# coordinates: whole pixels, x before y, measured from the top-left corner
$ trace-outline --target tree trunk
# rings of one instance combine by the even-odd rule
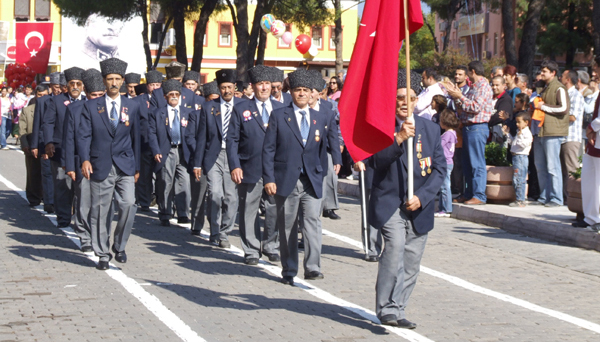
[[[594,30],[593,31],[593,42],[594,52],[597,56],[600,52],[600,0],[593,0],[593,9],[592,18]]]
[[[450,40],[450,36],[452,25],[454,20],[454,16],[452,16],[451,19],[447,20],[448,23],[446,29],[445,28],[445,33],[442,51],[446,51],[448,47]]]
[[[211,14],[213,13],[216,6],[219,0],[205,0],[204,4],[200,13],[199,19],[196,24],[194,35],[194,48],[191,66],[190,69],[196,71],[200,73],[203,56],[203,52],[204,36],[206,32],[206,28]]]
[[[439,44],[437,40],[435,35],[435,31],[433,27],[429,22],[427,19],[426,15],[424,13],[423,17],[425,25],[427,26],[430,32],[434,42],[435,50],[436,52],[440,52],[439,48]]]
[[[530,79],[533,79],[533,70],[536,47],[536,38],[540,23],[541,12],[545,4],[545,0],[530,0],[526,18],[522,31],[522,38],[519,50],[519,71],[528,75]]]
[[[176,41],[176,60],[181,63],[185,65],[187,70],[188,63],[187,54],[187,50],[185,36],[185,19],[183,10],[180,8],[175,8],[174,15],[174,25]]]
[[[251,67],[257,64],[264,64],[264,59],[267,37],[267,33],[263,31],[260,25],[260,21],[263,15],[270,12],[274,4],[275,0],[265,0],[258,2],[253,19],[251,32],[248,43],[247,62],[248,67]],[[256,54],[256,63],[254,58]]]
[[[169,17],[164,27],[161,35],[159,38],[159,43],[157,51],[157,55],[155,59],[154,63],[152,67],[152,70],[156,70],[159,61],[161,56],[163,44],[164,42],[164,38],[169,27],[172,21],[173,21],[173,17]]]
[[[335,45],[335,50],[336,56],[335,65],[336,75],[342,71],[344,67],[343,57],[342,34],[343,29],[342,24],[342,19],[341,0],[333,0],[335,12],[335,23],[334,36],[333,41]]]
[[[248,0],[235,0],[235,9],[230,0],[226,0],[233,19],[233,24],[237,38],[236,55],[237,53],[236,66],[237,76],[238,80],[247,80],[246,72],[248,68],[247,62],[248,44],[248,40],[249,36],[248,31]]]
[[[256,65],[264,65],[265,49],[266,47],[267,33],[261,29],[260,32],[259,36],[260,38],[257,51]]]
[[[149,24],[148,23],[148,16],[147,18],[148,7],[145,0],[139,0],[138,5],[140,10],[140,14],[142,18],[143,24],[142,36],[144,49],[145,54],[146,58],[147,71],[150,71],[152,67],[152,60],[149,40],[148,35],[149,32],[148,28]]]
[[[506,63],[514,66],[518,68],[518,63],[516,47],[515,42],[515,27],[514,14],[515,16],[514,7],[514,0],[504,0],[502,3],[502,26],[504,33],[505,53]]]
[[[568,6],[568,11],[567,28],[569,32],[573,32],[575,24],[574,25],[575,17],[575,6],[574,2],[570,2]],[[571,69],[572,67],[575,55],[575,49],[569,41],[568,46],[570,45],[570,47],[566,49],[566,53],[565,66],[566,69]]]

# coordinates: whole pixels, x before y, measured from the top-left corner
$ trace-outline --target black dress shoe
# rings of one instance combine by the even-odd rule
[[[114,246],[113,245],[112,250],[115,254],[115,260],[118,262],[122,263],[126,263],[127,261],[127,256],[125,251],[119,252],[115,250]]]
[[[327,217],[328,217],[333,220],[338,220],[342,218],[340,216],[336,214],[334,210],[328,210],[328,212],[329,212]]]
[[[244,262],[247,265],[257,265],[259,263],[259,259],[257,258],[246,258]]]
[[[305,245],[304,247],[304,241],[300,240],[302,241],[299,241],[298,245],[298,249],[304,249]]]
[[[82,246],[81,249],[82,252],[85,253],[89,253],[93,251],[92,247],[90,246]]]
[[[49,214],[55,213],[54,212],[54,207],[51,203],[50,205],[44,205],[44,206],[43,210]]]
[[[177,222],[180,224],[186,224],[190,222],[189,218],[187,217],[179,217]]]
[[[382,325],[393,326],[398,326],[398,321],[396,316],[391,314],[381,317],[380,320]]]
[[[160,225],[166,227],[170,227],[170,223],[169,220],[160,220]]]
[[[141,206],[141,211],[144,212],[149,212],[150,210],[149,206]]]
[[[107,261],[99,261],[96,267],[99,270],[108,270],[109,268],[109,262]]]
[[[227,240],[220,240],[219,243],[219,247],[224,248],[230,248],[231,246],[230,242]]]
[[[577,222],[573,222],[572,225],[574,227],[581,228],[585,228],[589,226],[585,221],[575,221]]]
[[[304,278],[307,280],[311,280],[322,279],[324,278],[324,275],[320,272],[316,271],[313,271],[306,273]]]
[[[57,228],[65,228],[70,227],[70,223],[59,223],[57,226]]]
[[[199,236],[201,235],[201,230],[198,230],[192,229],[191,232],[192,235]]]
[[[29,203],[30,208],[31,207],[34,207],[40,205],[41,203],[42,202],[39,202],[35,203]]]
[[[402,319],[397,321],[397,325],[399,328],[410,329],[415,329],[417,326],[417,324],[409,321],[406,319]]]
[[[279,254],[273,253],[262,253],[266,256],[267,256],[270,262],[279,262],[281,260]]]
[[[283,276],[281,280],[281,284],[282,283],[286,285],[294,285],[294,280],[292,276]]]
[[[370,256],[366,257],[365,261],[370,262],[377,262],[379,261],[379,257],[377,256]]]

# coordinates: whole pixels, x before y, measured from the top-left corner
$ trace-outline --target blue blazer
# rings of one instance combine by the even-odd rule
[[[77,101],[77,102],[70,104],[67,108],[65,115],[63,130],[63,136],[62,141],[63,145],[61,159],[61,165],[65,167],[65,171],[68,172],[75,171],[77,175],[77,179],[81,179],[82,176],[81,171],[81,163],[76,144],[79,126],[81,121],[81,115],[86,101]]]
[[[197,123],[193,122],[197,129],[196,133],[188,130],[187,134],[195,134],[195,138],[196,146],[193,161],[193,168],[201,167],[204,174],[208,172],[215,163],[221,150],[222,140],[222,119],[221,115],[225,115],[221,111],[221,99],[218,98],[212,101],[205,102],[200,111]],[[233,102],[234,108],[239,103],[244,102],[244,100],[234,97]],[[187,139],[191,142],[191,137]]]
[[[32,149],[37,148],[40,155],[45,153],[44,151],[45,145],[44,141],[43,126],[42,126],[44,114],[48,106],[48,102],[52,97],[51,95],[47,95],[36,99],[36,104],[34,110],[34,122],[32,134],[32,140],[30,145]]]
[[[48,101],[48,105],[43,117],[43,128],[45,140],[45,144],[53,143],[55,146],[55,154],[51,159],[55,161],[61,161],[61,157],[63,145],[62,142],[65,117],[67,106],[71,104],[70,97],[69,95],[64,93],[53,97]],[[83,95],[81,101],[86,100]]]
[[[141,150],[143,152],[150,151],[149,141],[148,134],[149,125],[150,105],[150,98],[148,94],[142,94],[132,99],[132,100],[137,102],[139,106],[140,128]]]
[[[306,145],[302,145],[302,138],[293,107],[293,105],[272,111],[263,146],[263,178],[264,184],[273,183],[277,185],[277,195],[288,197],[296,185],[303,167],[309,179],[318,199],[322,197],[322,188],[323,178],[325,174],[322,162],[327,147],[326,130],[327,122],[325,117],[312,109],[310,109],[310,129]],[[317,129],[320,133],[317,139]]]
[[[153,91],[151,98],[149,102],[151,111],[167,106],[167,102],[164,96],[163,88],[158,88]],[[201,101],[196,99],[197,95],[189,89],[182,87],[181,90],[181,107],[185,107],[191,109],[195,109],[197,101]]]
[[[262,152],[266,128],[262,119],[262,109],[258,108],[254,99],[235,105],[230,122],[226,143],[228,160],[230,171],[240,167],[243,171],[243,176],[242,183],[255,184],[262,178]],[[285,107],[282,103],[275,101],[271,101],[272,107],[272,111]]]
[[[106,105],[105,95],[86,102],[83,109],[79,129],[80,133],[77,138],[77,146],[81,161],[90,161],[93,168],[91,179],[98,181],[102,181],[107,178],[113,163],[128,176],[134,176],[140,169],[140,156],[141,150],[140,137],[139,106],[136,102],[121,95],[121,112],[126,109],[129,116],[129,127],[121,119],[121,113],[115,134],[113,135],[109,117],[109,110]]]
[[[327,125],[325,126],[326,132],[325,136],[327,140],[327,153],[331,153],[333,165],[342,165],[342,158],[340,150],[339,128],[336,120],[335,113],[332,109],[331,104],[325,101],[321,101],[319,107],[318,115],[322,115],[326,118]],[[328,168],[327,154],[323,156],[323,162],[324,170]]]
[[[155,163],[154,172],[160,171],[164,165],[171,147],[171,133],[170,124],[168,120],[168,107],[164,107],[151,113],[149,119],[149,139],[150,149],[153,156],[160,154],[163,156],[160,163]],[[185,136],[189,126],[189,117],[192,111],[192,109],[181,107],[181,111],[179,114],[181,124],[180,133],[181,141],[185,163],[189,165],[192,149],[187,145]]]
[[[283,101],[285,101],[282,104],[286,107],[291,105],[293,101],[292,100],[291,94],[290,94],[286,92],[282,92]],[[278,102],[280,103],[282,102],[277,101],[273,96],[271,96],[271,100],[274,102]]]
[[[434,228],[434,216],[435,198],[445,178],[447,166],[441,142],[439,126],[429,120],[415,116],[415,133],[413,149],[414,194],[421,200],[421,208],[413,212],[408,212],[408,216],[411,220],[417,233],[424,234]],[[369,158],[369,165],[374,168],[373,180],[369,205],[369,223],[379,230],[387,222],[397,209],[403,207],[407,199],[407,163],[406,142],[399,146],[394,142],[391,146],[377,153]],[[422,159],[431,157],[431,174],[426,173],[422,176],[422,170],[417,156],[416,147],[420,135],[422,146]],[[399,131],[398,123],[395,131]]]

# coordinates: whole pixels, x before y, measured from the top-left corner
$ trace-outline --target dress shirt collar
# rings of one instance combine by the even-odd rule
[[[107,111],[110,117],[110,112],[112,109],[112,103],[113,101],[116,102],[117,111],[118,113],[121,107],[121,97],[120,95],[113,99],[108,96],[108,94],[105,94],[105,99],[108,110]]]
[[[254,100],[257,107],[260,113],[262,113],[262,106],[264,102],[266,105],[267,112],[270,114],[272,110],[272,104],[270,98],[263,102],[259,101],[255,96],[254,99]]]

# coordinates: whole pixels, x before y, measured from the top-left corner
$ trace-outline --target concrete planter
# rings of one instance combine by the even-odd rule
[[[568,195],[567,200],[567,206],[570,211],[575,213],[579,215],[583,215],[582,203],[581,184],[581,179],[574,179],[573,177],[569,177],[567,184],[567,191]]]
[[[487,180],[486,191],[487,201],[490,203],[502,203],[511,202],[516,200],[516,195],[512,184],[513,168],[510,166],[494,166],[486,165],[487,173]]]

